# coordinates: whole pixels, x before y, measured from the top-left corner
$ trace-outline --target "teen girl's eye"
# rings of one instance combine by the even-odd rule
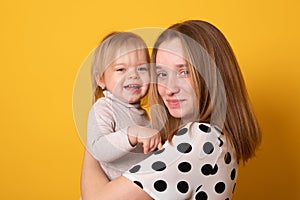
[[[187,70],[181,70],[178,74],[179,77],[186,77],[191,73]]]
[[[162,71],[158,72],[157,73],[157,77],[159,78],[163,78],[167,77],[167,73]]]

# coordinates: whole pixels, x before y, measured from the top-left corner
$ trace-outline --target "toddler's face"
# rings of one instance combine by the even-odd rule
[[[148,90],[150,80],[149,67],[146,54],[144,50],[137,50],[128,53],[116,59],[105,71],[103,76],[100,81],[104,84],[106,89],[111,92],[114,96],[118,98],[122,101],[128,103],[137,103],[141,98],[145,96]]]

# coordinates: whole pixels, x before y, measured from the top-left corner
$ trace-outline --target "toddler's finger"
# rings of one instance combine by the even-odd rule
[[[163,147],[162,143],[160,142],[157,147],[160,151]]]
[[[144,154],[147,154],[149,151],[149,145],[144,143],[143,142],[143,146]]]
[[[151,152],[154,147],[155,149],[156,143],[156,141],[154,139],[150,139],[149,142],[149,148]]]

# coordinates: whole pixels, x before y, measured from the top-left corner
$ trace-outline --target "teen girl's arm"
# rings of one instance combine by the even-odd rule
[[[133,200],[150,200],[152,199],[149,195],[130,180],[122,176],[110,182],[109,181],[98,162],[88,151],[85,151],[83,162],[81,180],[81,190],[82,200],[115,200],[121,199],[124,200],[128,199]]]
[[[107,177],[103,171],[98,161],[94,158],[93,158],[91,154],[86,150],[84,154],[82,169],[81,179],[81,183],[80,183],[82,199],[84,200],[95,199],[96,196],[99,196],[99,192],[100,192],[102,187],[109,182],[108,178]]]
[[[92,199],[90,200],[152,200],[152,199],[147,193],[134,183],[128,179],[123,176],[118,177],[120,178],[115,179],[107,184],[103,187],[102,187],[98,193],[94,193],[94,196],[90,198]],[[87,199],[82,199],[85,200]]]

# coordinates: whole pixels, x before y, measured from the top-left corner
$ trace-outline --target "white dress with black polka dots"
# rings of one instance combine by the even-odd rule
[[[221,131],[217,127],[212,127],[208,124],[195,122],[188,124],[179,130],[173,138],[172,143],[166,142],[161,150],[157,151],[143,161],[135,165],[123,175],[138,185],[152,197],[157,200],[180,200],[189,199],[204,200],[208,199],[213,200],[227,200],[231,199],[234,189],[236,181],[238,166],[234,150]]]

